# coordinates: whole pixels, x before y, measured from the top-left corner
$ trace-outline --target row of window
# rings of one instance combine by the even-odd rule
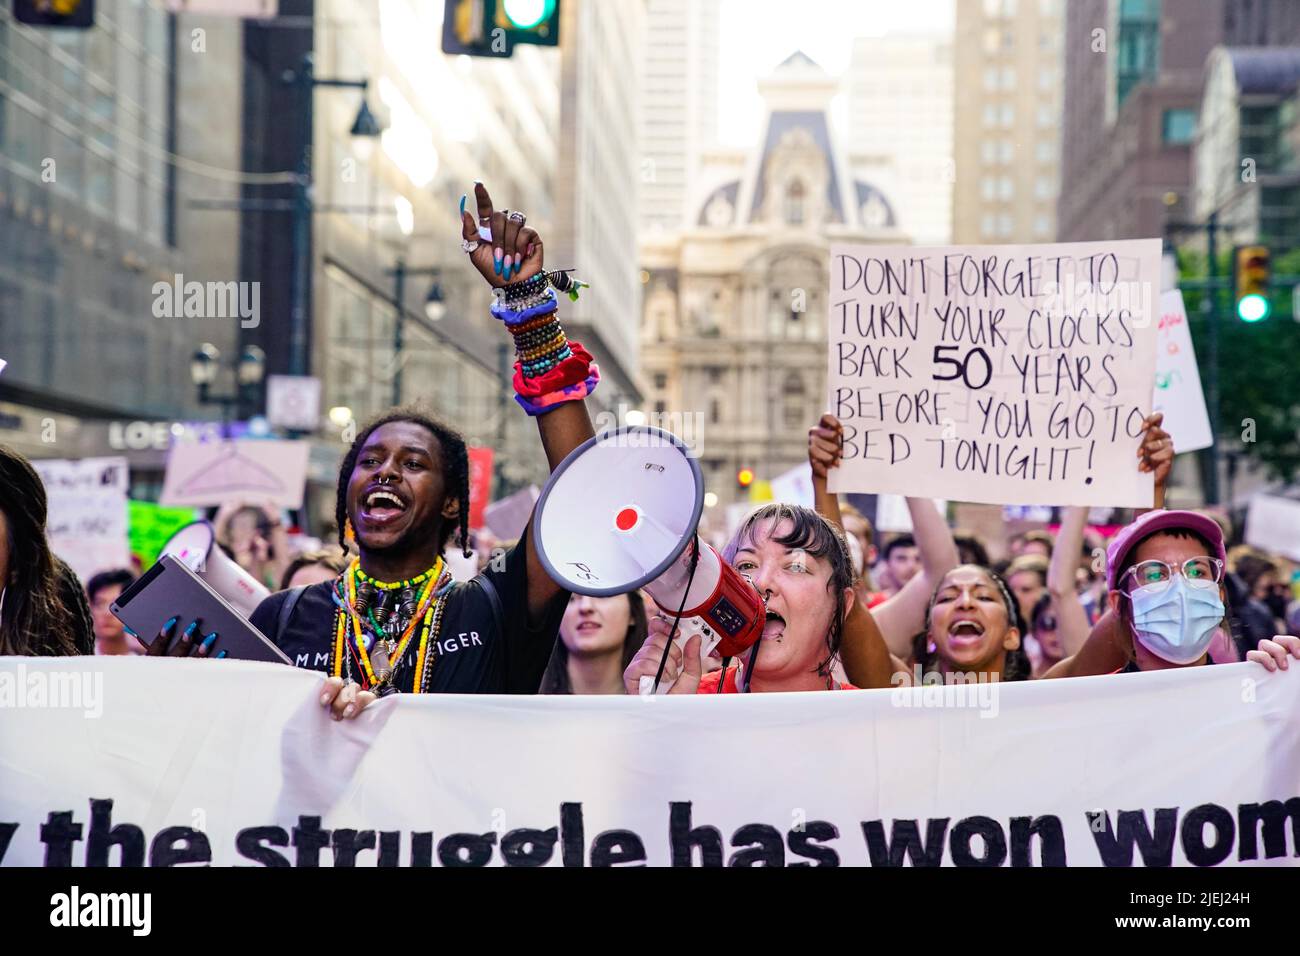
[[[1005,102],[1000,104],[996,103],[985,103],[983,111],[983,127],[988,128],[1009,128],[1014,126],[1016,121],[1016,110],[1014,104]],[[1045,104],[1038,107],[1036,116],[1037,126],[1044,129],[1056,126],[1058,122],[1058,111],[1054,106]]]
[[[1017,73],[1013,66],[989,66],[984,70],[983,85],[985,92],[1014,91],[1019,89]],[[1043,92],[1049,92],[1055,89],[1059,82],[1059,73],[1055,66],[1041,66],[1038,73],[1038,89]]]
[[[995,214],[986,212],[981,218],[980,228],[981,238],[988,239],[1007,239],[1016,234],[1014,218],[1010,213]],[[1044,214],[1034,216],[1032,231],[1034,239],[1050,239],[1054,233],[1054,225],[1051,216]]]
[[[1016,17],[1018,8],[1017,0],[983,0],[983,9],[985,18],[1007,18]],[[1060,15],[1062,8],[1062,0],[1038,0],[1038,11],[1040,16],[1044,18],[1054,18]]]
[[[1014,161],[1017,147],[1015,141],[989,138],[981,141],[981,160],[987,164],[1009,164]],[[1054,162],[1057,157],[1057,143],[1054,139],[1041,140],[1036,143],[1034,152],[1036,161],[1045,164]]]
[[[981,180],[981,198],[987,201],[1011,201],[1016,195],[1016,180],[1008,176],[986,177]],[[1053,179],[1040,177],[1034,180],[1034,198],[1041,200],[1048,200],[1054,198],[1057,193],[1057,182]]]

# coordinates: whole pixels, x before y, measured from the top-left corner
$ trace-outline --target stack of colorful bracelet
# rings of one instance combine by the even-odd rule
[[[532,416],[543,414],[565,402],[583,399],[593,392],[599,380],[599,371],[590,354],[578,343],[568,341],[555,315],[559,302],[544,272],[529,279],[497,289],[497,298],[492,307],[492,314],[503,321],[514,338],[518,360],[515,365],[514,384],[517,402]]]

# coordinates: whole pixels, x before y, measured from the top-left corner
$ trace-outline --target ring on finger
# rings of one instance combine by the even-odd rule
[[[507,219],[522,225],[526,222],[526,215],[520,211],[512,211],[508,213]]]

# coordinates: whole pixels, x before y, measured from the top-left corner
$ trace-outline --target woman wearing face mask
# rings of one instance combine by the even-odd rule
[[[24,457],[0,445],[0,655],[52,656],[93,654],[95,645],[93,627],[86,596],[74,572],[51,552],[46,535],[47,499],[42,480]]]
[[[853,685],[835,680],[831,671],[848,628],[865,626],[868,632],[857,635],[858,642],[871,645],[879,668],[871,675],[871,686],[888,686],[890,668],[888,651],[865,610],[853,623],[848,623],[856,604],[853,586],[854,574],[844,533],[809,508],[777,503],[760,507],[743,523],[723,553],[723,558],[749,579],[766,600],[767,620],[761,640],[724,671],[702,675],[699,637],[690,637],[682,650],[671,644],[662,680],[673,681],[670,694],[800,691],[853,689]],[[628,693],[637,694],[641,676],[656,677],[671,629],[671,621],[659,615],[650,622],[650,636],[623,673]]]
[[[622,674],[645,640],[647,629],[644,602],[639,592],[603,597],[573,594],[570,598],[559,628],[559,637],[541,684],[541,694],[623,694],[625,690]]]
[[[946,677],[953,675],[1002,681],[1025,680],[1031,676],[1031,666],[1021,640],[1024,630],[1016,601],[1003,579],[990,569],[973,565],[961,565],[947,573],[935,589],[927,615],[926,630],[917,638],[913,657],[921,673],[936,672]]]
[[[1054,677],[1157,670],[1215,663],[1212,645],[1225,642],[1220,630],[1226,616],[1224,578],[1226,558],[1221,528],[1205,515],[1187,511],[1149,511],[1119,532],[1107,551],[1107,579],[1111,612],[1102,618],[1079,653],[1059,662],[1044,675]],[[1286,635],[1263,641],[1246,656],[1270,669],[1287,666],[1287,655],[1300,657],[1300,640]],[[1221,651],[1217,659],[1221,662],[1233,659]]]

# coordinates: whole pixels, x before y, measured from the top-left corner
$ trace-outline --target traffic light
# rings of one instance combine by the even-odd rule
[[[738,470],[736,478],[738,487],[742,489],[748,489],[753,483],[755,476],[754,472],[751,468],[743,467]]]
[[[558,45],[559,33],[559,0],[496,0],[495,22],[497,26],[506,29],[510,44],[519,43],[552,46]]]
[[[559,42],[560,0],[445,0],[442,47],[447,54],[503,58],[510,56],[516,43],[556,46]]]
[[[1269,292],[1271,269],[1270,251],[1267,247],[1259,245],[1237,247],[1235,251],[1234,288],[1237,315],[1242,322],[1253,323],[1267,319],[1271,311]]]
[[[94,26],[94,0],[13,0],[13,16],[17,22],[37,26],[67,27],[85,29]]]

